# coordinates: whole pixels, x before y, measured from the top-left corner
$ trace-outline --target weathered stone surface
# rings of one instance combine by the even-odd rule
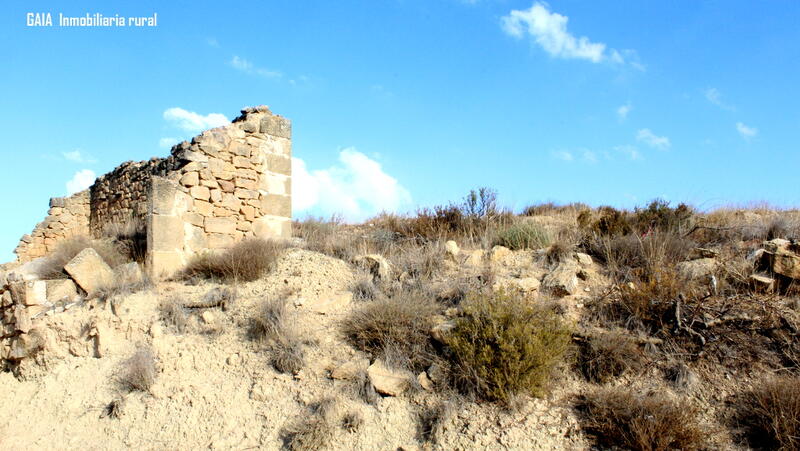
[[[291,175],[291,158],[285,156],[272,154],[266,154],[266,169],[271,172],[279,174]]]
[[[507,257],[511,255],[511,250],[503,246],[496,245],[492,248],[490,258],[493,263],[502,263]]]
[[[148,229],[149,232],[147,237],[148,243],[148,249],[160,251],[179,251],[183,246],[184,239],[183,232],[183,220],[178,216],[151,215],[148,219],[149,226]]]
[[[585,267],[590,266],[593,264],[593,260],[591,256],[587,254],[578,252],[576,253],[575,254],[575,258],[581,266]]]
[[[104,286],[110,285],[113,281],[113,271],[93,248],[86,248],[74,257],[70,262],[65,265],[64,269],[83,290],[90,294],[94,293]]]
[[[576,262],[567,261],[559,264],[555,269],[545,276],[542,282],[542,287],[546,289],[557,296],[563,296],[575,294],[578,290],[579,281],[577,275],[580,269]]]
[[[291,238],[291,220],[288,218],[273,216],[263,216],[253,221],[253,231],[255,236],[264,239],[280,237],[285,238]]]
[[[461,251],[465,255],[464,262],[465,264],[471,266],[482,266],[484,262],[485,254],[484,250],[479,249],[468,251]]]
[[[236,221],[232,219],[228,218],[222,218],[206,217],[204,224],[205,231],[209,233],[232,234],[236,231]]]
[[[390,369],[380,360],[376,360],[373,364],[369,366],[367,373],[370,381],[378,393],[389,396],[398,396],[404,392],[409,386],[408,376],[402,373]]]
[[[392,269],[390,263],[382,256],[378,254],[367,254],[369,255],[358,256],[353,261],[356,265],[368,271],[376,278],[383,281],[387,281],[391,280],[392,274]]]
[[[772,264],[772,268],[773,272],[790,278],[800,280],[800,256],[794,253],[784,249],[780,249],[770,257]]]
[[[14,299],[17,303],[26,306],[43,305],[47,303],[47,294],[45,281],[39,280],[29,281],[15,282],[11,284],[10,289]]]
[[[210,201],[210,189],[205,186],[194,186],[190,188],[189,193],[192,198],[199,200],[206,201]]]
[[[418,374],[417,379],[418,384],[426,391],[434,391],[434,386],[433,381],[429,378],[426,372],[422,372]]]
[[[132,263],[123,264],[116,267],[114,269],[115,278],[118,283],[129,285],[133,285],[142,283],[144,279],[144,276],[140,267],[136,262],[130,262]]]
[[[283,117],[275,115],[267,116],[261,119],[260,126],[260,131],[261,133],[284,138],[291,138],[291,122]]]
[[[676,265],[676,270],[679,276],[685,280],[703,280],[713,275],[717,268],[718,262],[712,258],[702,258],[689,261],[681,262]]]
[[[56,303],[67,299],[72,300],[77,294],[77,286],[72,280],[66,279],[60,279],[56,280],[49,280],[45,281],[46,285],[46,289],[47,301],[51,303]]]
[[[292,210],[291,205],[291,197],[287,196],[271,194],[263,195],[260,201],[261,205],[260,206],[261,211],[266,215],[280,216],[287,217],[291,217]]]
[[[541,284],[537,278],[533,277],[518,278],[508,277],[509,278],[502,277],[495,280],[494,289],[497,290],[501,289],[507,291],[515,291],[524,294],[529,294],[537,291]]]
[[[770,292],[774,290],[776,286],[775,279],[765,274],[752,274],[749,278],[751,284],[757,291],[761,291]]]
[[[448,258],[454,261],[458,261],[459,253],[460,253],[460,249],[457,243],[452,240],[450,240],[445,243],[445,252]]]
[[[197,172],[187,172],[181,177],[180,182],[183,186],[191,187],[199,184],[200,180],[199,173]]]
[[[348,361],[338,366],[331,371],[330,375],[332,379],[343,380],[351,380],[356,378],[361,372],[366,370],[369,366],[369,360],[365,358],[360,359],[356,359]]]
[[[323,314],[328,314],[340,312],[350,304],[352,303],[353,293],[349,292],[343,292],[328,296],[318,296],[307,302],[303,306],[316,313]]]

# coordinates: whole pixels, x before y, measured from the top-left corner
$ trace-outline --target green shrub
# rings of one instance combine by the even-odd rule
[[[486,400],[508,402],[516,393],[542,394],[553,369],[562,361],[570,346],[570,331],[554,311],[532,304],[501,291],[496,293],[478,294],[471,296],[463,305],[463,316],[458,318],[452,331],[444,337],[451,350],[457,386],[465,392]]]
[[[195,256],[188,264],[183,273],[184,278],[200,278],[231,282],[250,282],[258,279],[273,268],[284,246],[276,241],[250,238],[239,242],[231,248],[219,253],[205,253]]]
[[[688,227],[694,213],[690,206],[682,203],[675,207],[670,207],[670,203],[661,199],[655,199],[647,207],[641,208],[636,208],[633,217],[633,221],[635,228],[642,232],[646,232],[650,230],[659,230],[667,232],[684,232]]]
[[[595,437],[598,442],[605,447],[628,449],[644,451],[692,450],[704,449],[709,432],[703,429],[698,420],[698,409],[686,402],[674,401],[662,394],[654,393],[642,397],[623,387],[597,389],[582,396],[576,406],[581,415],[581,420],[584,430]]]
[[[542,226],[531,223],[520,223],[507,228],[498,233],[493,244],[504,246],[512,250],[529,249],[538,249],[546,247],[551,243],[551,238],[548,232]]]

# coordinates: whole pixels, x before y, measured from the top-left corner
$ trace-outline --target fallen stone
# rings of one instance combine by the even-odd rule
[[[511,250],[503,246],[496,245],[492,249],[490,258],[493,263],[502,263],[512,252]]]
[[[378,393],[388,396],[398,396],[404,392],[408,387],[408,380],[407,376],[399,372],[388,369],[382,361],[376,360],[367,370],[368,377],[373,386]]]
[[[51,303],[56,303],[67,299],[72,300],[77,294],[77,288],[74,282],[69,279],[59,279],[55,280],[49,280],[45,281],[46,287],[46,300]]]
[[[18,304],[13,311],[13,318],[15,326],[15,330],[24,334],[29,332],[32,326],[30,315],[27,308],[23,306]]]
[[[360,372],[365,371],[369,366],[369,360],[365,358],[363,359],[357,359],[348,361],[338,366],[331,371],[330,375],[332,379],[341,380],[351,380],[356,378]]]
[[[113,282],[114,274],[112,270],[94,249],[90,248],[86,248],[73,258],[70,262],[65,265],[64,269],[83,290],[90,294],[94,293],[105,286],[109,285]]]
[[[18,282],[12,283],[10,290],[12,294],[12,297],[16,303],[28,306],[43,305],[47,303],[47,290],[45,281],[37,280],[32,281]]]
[[[579,280],[577,274],[580,269],[576,262],[567,261],[559,264],[555,269],[545,276],[542,282],[542,287],[557,296],[563,296],[575,294],[578,290]]]
[[[368,271],[376,278],[382,281],[390,281],[392,272],[390,264],[383,256],[376,254],[369,254],[354,258],[354,263],[358,266]]]
[[[800,280],[800,256],[794,253],[784,249],[780,249],[770,257],[772,269],[774,273],[779,274],[792,279],[796,279]]]
[[[454,261],[457,261],[460,251],[459,247],[455,241],[450,240],[445,243],[445,252],[448,258]]]
[[[758,291],[762,291],[769,292],[773,291],[775,287],[775,279],[767,275],[763,274],[752,274],[749,278],[750,282],[754,289]]]
[[[764,242],[763,246],[766,251],[771,253],[775,253],[781,250],[787,250],[792,243],[788,240],[780,238],[775,239]]]
[[[590,266],[593,264],[593,260],[591,256],[587,254],[578,252],[576,253],[575,254],[575,258],[581,266]]]
[[[697,247],[699,248],[695,248],[689,253],[688,260],[694,260],[704,258],[716,258],[719,254],[719,252],[715,250],[705,248],[701,248]]]
[[[434,387],[433,383],[426,373],[427,372],[421,372],[417,377],[417,381],[422,388],[427,391],[433,391]]]
[[[717,261],[712,258],[703,258],[689,261],[681,262],[676,265],[676,269],[679,276],[685,280],[703,280],[713,275],[717,267]]]

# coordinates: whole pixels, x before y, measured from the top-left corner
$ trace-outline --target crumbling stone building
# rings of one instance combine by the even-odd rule
[[[170,156],[142,162],[126,162],[96,180],[90,188],[68,197],[51,199],[48,215],[30,234],[24,236],[15,251],[19,261],[26,262],[48,254],[67,238],[78,235],[98,236],[110,225],[137,219],[146,225],[147,243],[147,268],[152,275],[169,274],[181,268],[191,256],[199,252],[226,248],[246,237],[291,237],[291,124],[288,119],[272,114],[266,106],[245,108],[231,124],[206,131],[188,141],[173,146]]]

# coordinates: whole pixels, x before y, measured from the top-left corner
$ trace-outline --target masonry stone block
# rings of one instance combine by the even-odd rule
[[[265,239],[274,238],[291,238],[291,219],[286,217],[274,216],[263,216],[253,221],[253,228],[254,236]]]
[[[285,156],[272,154],[266,154],[266,167],[268,171],[279,174],[287,175],[291,175],[291,158]]]
[[[209,233],[232,234],[236,231],[236,221],[228,218],[220,218],[208,217],[205,218],[204,227],[205,231]]]
[[[67,299],[73,299],[77,294],[77,286],[72,280],[66,279],[59,279],[55,280],[49,280],[45,281],[46,285],[46,292],[47,302],[54,303]]]
[[[277,115],[273,115],[269,116],[266,116],[261,119],[260,128],[261,133],[284,138],[291,138],[291,123],[289,120]]]
[[[153,177],[151,181],[150,192],[150,214],[169,215],[175,214],[175,201],[178,190],[176,186],[165,179],[160,177]]]
[[[291,217],[291,197],[289,196],[272,194],[265,194],[267,195],[262,195],[260,209],[264,215]]]
[[[70,262],[65,265],[64,269],[83,290],[90,294],[94,293],[105,286],[110,285],[113,281],[113,271],[94,249],[90,248],[86,248],[75,256]]]
[[[180,250],[183,246],[183,219],[179,216],[152,215],[149,219],[148,236],[148,250],[169,251],[175,251]]]

